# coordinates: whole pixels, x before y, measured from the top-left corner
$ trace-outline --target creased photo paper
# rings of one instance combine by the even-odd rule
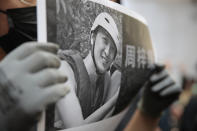
[[[58,52],[58,56],[61,60],[61,66],[59,70],[63,73],[68,76],[68,81],[64,84],[70,87],[70,92],[55,105],[51,105],[46,109],[41,121],[38,125],[38,130],[44,130],[48,131],[49,129],[62,130],[90,130],[95,128],[95,130],[103,124],[108,123],[109,130],[111,129],[110,124],[117,123],[123,117],[124,111],[132,102],[135,97],[143,86],[145,82],[150,74],[150,69],[155,60],[154,59],[154,54],[147,24],[143,17],[134,12],[130,11],[123,7],[113,2],[105,0],[44,0],[42,1],[38,1],[38,38],[40,42],[52,42],[58,44],[60,48]]]

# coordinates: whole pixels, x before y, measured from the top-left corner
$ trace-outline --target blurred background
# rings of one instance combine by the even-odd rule
[[[155,50],[156,57],[156,61],[166,65],[168,70],[172,76],[181,87],[182,85],[183,91],[178,101],[173,104],[170,108],[166,110],[162,117],[159,125],[157,131],[179,131],[180,126],[189,127],[191,128],[193,124],[197,125],[197,83],[196,85],[197,79],[197,0],[111,0],[121,4],[129,9],[134,11],[143,16],[147,21],[152,40],[153,45]],[[185,127],[185,131],[189,131],[189,129]],[[184,123],[190,124],[188,125]]]
[[[171,68],[176,68],[170,70],[180,70],[189,75],[196,76],[197,68],[197,50],[196,52],[197,46],[197,3],[196,5],[197,0],[122,0],[121,3],[128,8],[144,16],[148,23],[152,39],[153,44],[155,48],[156,58],[157,62],[167,64]]]

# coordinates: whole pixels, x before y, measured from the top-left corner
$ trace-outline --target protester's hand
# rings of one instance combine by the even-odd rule
[[[44,44],[33,42],[24,44],[16,49],[7,56],[3,60],[0,64],[1,80],[1,87],[8,88],[8,91],[13,100],[15,100],[17,105],[27,114],[31,114],[42,111],[45,107],[47,105],[55,102],[61,98],[66,95],[69,90],[64,84],[67,80],[67,76],[58,71],[60,65],[60,61],[56,54],[59,46],[50,43]]]
[[[138,104],[138,108],[144,113],[152,117],[159,117],[163,110],[167,108],[170,104],[177,99],[181,91],[181,87],[176,85],[172,78],[170,77],[168,73],[164,68],[164,66],[160,66],[156,65],[153,71],[153,73],[148,81],[145,85],[143,92],[142,98],[141,98],[139,103]]]

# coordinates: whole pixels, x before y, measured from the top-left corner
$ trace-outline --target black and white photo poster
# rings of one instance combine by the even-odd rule
[[[148,29],[145,20],[140,16],[123,8],[119,5],[112,2],[101,0],[46,0],[44,4],[46,8],[46,18],[38,18],[38,24],[43,24],[43,21],[46,21],[46,41],[53,42],[59,45],[60,49],[58,52],[61,62],[60,72],[68,76],[68,81],[64,84],[70,88],[69,94],[63,98],[55,105],[50,106],[46,113],[46,130],[49,128],[53,128],[57,130],[65,130],[69,128],[74,128],[79,126],[88,125],[92,123],[98,123],[108,119],[111,120],[118,114],[125,110],[128,105],[131,104],[133,99],[139,91],[148,77],[150,70],[149,68],[154,61],[154,55]],[[38,35],[43,35],[43,31],[40,28]],[[38,9],[43,6],[38,3]]]

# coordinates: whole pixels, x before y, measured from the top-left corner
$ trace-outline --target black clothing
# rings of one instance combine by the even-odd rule
[[[110,77],[108,73],[100,74],[97,79],[98,80],[92,80],[88,73],[82,58],[79,53],[75,52],[71,50],[65,50],[59,53],[59,57],[63,60],[65,60],[70,65],[73,70],[75,79],[76,79],[77,85],[76,94],[79,100],[83,115],[84,118],[86,118],[90,115],[105,103],[105,99],[106,87],[107,89],[110,85]]]
[[[197,97],[196,95],[192,97],[188,104],[185,108],[184,112],[181,119],[180,126],[180,131],[197,131]]]
[[[8,80],[6,76],[2,70],[0,69],[0,108],[0,131],[27,131],[37,122],[39,114],[40,114],[39,112],[35,114],[29,114],[25,113],[25,111],[18,106],[18,101],[15,99],[11,97],[9,89],[10,90],[15,90],[14,86]]]
[[[23,43],[29,41],[36,41],[37,37],[37,26],[36,11],[36,7],[30,7],[26,8],[23,8],[9,9],[6,11],[1,11],[0,9],[0,13],[2,13],[7,14],[8,18],[9,30],[8,34],[5,35],[0,37],[0,47],[2,47],[5,52],[8,53],[12,51],[14,49],[19,46]]]

